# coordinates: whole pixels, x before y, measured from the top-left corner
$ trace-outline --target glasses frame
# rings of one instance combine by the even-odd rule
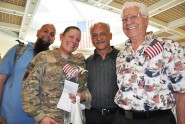
[[[129,14],[129,15],[122,18],[122,21],[123,23],[127,23],[128,19],[129,20],[132,22],[136,21],[140,16],[139,12],[138,14]]]

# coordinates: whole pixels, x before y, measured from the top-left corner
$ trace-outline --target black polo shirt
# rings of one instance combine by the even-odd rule
[[[101,59],[103,58],[98,54],[97,53],[95,49],[94,54],[87,58],[86,63],[86,68],[88,71],[88,76],[87,80],[88,84],[87,85],[92,96],[92,107],[99,109],[105,109],[112,108],[116,108],[117,106],[114,102],[114,98],[117,91],[118,91],[116,71],[116,58],[119,51],[112,46],[112,51],[106,55],[105,59]]]

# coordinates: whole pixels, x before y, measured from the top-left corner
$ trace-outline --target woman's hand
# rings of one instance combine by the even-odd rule
[[[72,93],[69,93],[69,98],[70,98],[72,103],[76,103],[76,95]],[[84,93],[81,92],[80,94],[78,91],[77,96],[81,97],[80,98],[80,101],[86,100],[85,99]]]

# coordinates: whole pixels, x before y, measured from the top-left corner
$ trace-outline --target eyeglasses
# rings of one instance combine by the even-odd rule
[[[126,16],[122,18],[122,22],[125,23],[128,21],[129,18],[131,22],[132,20],[132,22],[137,20],[140,16],[139,14],[135,14],[127,16]]]

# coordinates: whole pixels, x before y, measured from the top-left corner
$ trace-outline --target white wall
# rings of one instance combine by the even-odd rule
[[[18,43],[14,40],[18,39],[9,35],[7,35],[3,33],[0,32],[0,53],[2,58],[10,48],[16,44]]]

